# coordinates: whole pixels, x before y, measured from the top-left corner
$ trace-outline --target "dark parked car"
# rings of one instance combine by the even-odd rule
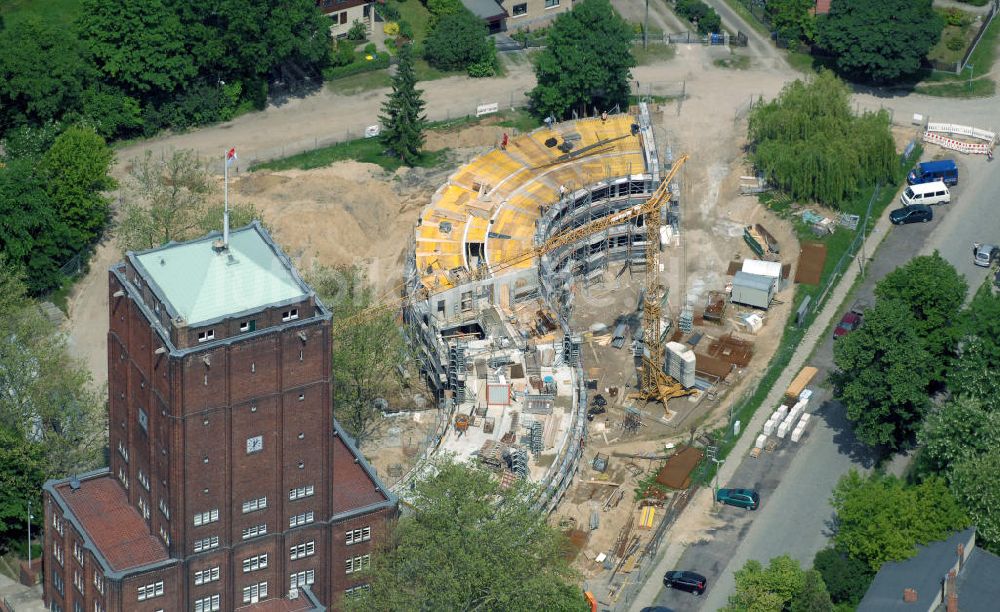
[[[688,591],[700,596],[707,589],[707,580],[703,575],[689,571],[675,571],[667,571],[663,579],[664,586],[670,588]]]
[[[862,319],[862,314],[854,311],[850,311],[844,314],[834,331],[833,336],[835,340],[855,330],[861,325]]]
[[[933,212],[930,206],[921,204],[913,204],[894,210],[890,214],[890,219],[891,223],[898,225],[920,222],[930,222],[933,218]]]
[[[724,504],[745,508],[751,510],[757,510],[760,500],[759,493],[751,489],[719,489],[716,494],[716,500]]]

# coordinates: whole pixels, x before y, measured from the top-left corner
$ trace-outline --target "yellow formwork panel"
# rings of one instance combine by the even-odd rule
[[[488,228],[488,219],[473,217],[470,221],[466,235],[465,240],[466,243],[477,242],[482,242],[485,240]]]

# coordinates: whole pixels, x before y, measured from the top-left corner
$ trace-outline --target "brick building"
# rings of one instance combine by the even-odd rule
[[[108,357],[110,468],[45,484],[45,600],[50,609],[68,612],[264,610],[308,610],[335,605],[343,594],[364,586],[354,574],[366,567],[396,512],[396,498],[386,490],[332,416],[330,313],[265,231],[256,223],[231,233],[227,246],[216,235],[133,254],[110,269]]]

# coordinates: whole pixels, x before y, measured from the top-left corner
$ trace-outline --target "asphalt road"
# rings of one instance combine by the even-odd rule
[[[654,603],[679,611],[716,610],[725,605],[734,588],[733,572],[751,558],[766,564],[770,558],[787,553],[809,567],[815,553],[826,546],[832,513],[828,497],[839,478],[853,467],[863,472],[871,468],[873,458],[853,437],[841,406],[831,399],[822,382],[832,368],[832,337],[827,337],[817,349],[811,362],[822,370],[814,386],[819,392],[812,405],[821,402],[806,436],[797,445],[785,439],[775,452],[757,459],[745,458],[731,481],[721,486],[758,488],[762,497],[761,509],[754,513],[727,507],[716,509],[729,524],[686,550],[676,568],[695,570],[708,576],[709,589],[702,597],[663,588]],[[933,222],[892,228],[867,267],[866,277],[857,294],[859,300],[873,301],[874,283],[915,256],[937,250],[967,278],[972,293],[987,276],[987,270],[971,263],[972,241],[1000,241],[1000,170],[1000,161],[989,163],[980,158],[959,156],[961,183],[953,189],[953,204],[936,207]]]

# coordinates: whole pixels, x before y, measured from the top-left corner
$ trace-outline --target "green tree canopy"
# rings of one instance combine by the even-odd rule
[[[40,294],[60,283],[59,267],[74,253],[66,244],[69,232],[68,228],[51,207],[43,176],[38,170],[36,158],[22,157],[5,163],[0,170],[0,216],[4,221],[0,226],[0,252],[6,256],[7,265],[19,265],[27,272],[28,286],[32,294]]]
[[[751,144],[753,162],[771,182],[797,199],[815,200],[836,208],[862,188],[893,178],[897,168],[897,160],[888,114],[883,112],[853,116],[850,106],[850,91],[831,71],[822,71],[818,76],[808,81],[797,80],[786,85],[775,100],[755,106],[750,113],[748,134]]]
[[[874,574],[885,561],[896,561],[908,558],[916,553],[916,545],[944,539],[953,532],[969,526],[971,520],[948,489],[943,479],[932,477],[917,485],[908,485],[896,477],[874,474],[864,478],[853,470],[842,477],[834,491],[831,501],[836,513],[836,525],[833,539],[836,549],[866,564]]]
[[[12,540],[23,537],[27,520],[29,503],[33,505],[32,512],[36,517],[42,516],[41,487],[46,478],[41,446],[27,440],[16,432],[0,424],[0,490],[4,491],[0,499],[0,545],[6,545]]]
[[[979,288],[966,310],[962,313],[959,333],[962,339],[959,346],[958,355],[955,359],[948,377],[948,386],[953,394],[966,394],[979,399],[986,405],[993,409],[1000,409],[1000,378],[996,374],[1000,369],[1000,295],[994,294],[987,279]]]
[[[463,7],[461,11],[446,15],[440,19],[431,31],[424,44],[425,55],[429,63],[443,70],[454,70],[465,69],[474,64],[496,62],[495,48],[483,20]]]
[[[392,91],[382,106],[380,118],[382,125],[382,131],[379,137],[382,144],[388,149],[389,153],[399,158],[406,164],[412,166],[420,159],[421,151],[424,141],[423,131],[426,125],[426,117],[422,114],[425,104],[421,97],[422,91],[416,88],[416,80],[412,63],[412,51],[409,45],[405,45],[399,49],[399,62],[396,73],[392,78]]]
[[[943,19],[932,9],[932,0],[833,0],[828,14],[818,20],[817,43],[836,56],[836,68],[847,77],[882,83],[896,81],[916,73],[928,51],[938,42],[943,28]]]
[[[434,465],[432,476],[418,482],[411,497],[414,514],[402,518],[394,532],[392,547],[374,560],[370,579],[371,593],[346,603],[351,610],[408,610],[417,607],[428,610],[582,611],[585,607],[582,593],[573,581],[575,577],[564,556],[566,542],[562,534],[546,523],[545,514],[532,510],[531,501],[535,486],[521,479],[507,489],[501,487],[495,475],[481,468],[442,460]]]
[[[954,350],[959,332],[960,313],[968,288],[966,281],[951,264],[936,252],[931,255],[915,257],[905,265],[895,269],[878,282],[875,289],[875,295],[878,300],[897,300],[913,314],[918,335],[924,338],[926,348],[935,359],[932,382],[942,382],[947,365]]]
[[[929,413],[917,438],[922,446],[919,458],[922,471],[934,474],[947,474],[954,464],[981,455],[993,448],[1000,447],[1000,411],[987,409],[981,400],[967,396],[954,398]]]
[[[353,323],[339,327],[333,337],[332,372],[334,380],[334,396],[335,416],[353,437],[359,448],[372,437],[381,421],[381,414],[375,404],[376,398],[386,398],[393,389],[397,364],[405,363],[407,359],[407,347],[401,332],[395,321],[395,312],[386,309],[367,310],[375,316],[360,317]],[[316,267],[309,273],[309,281],[323,301],[332,310],[334,321],[342,321],[359,315],[367,309],[371,309],[376,297],[362,269],[356,266]]]
[[[109,173],[115,154],[92,128],[72,126],[61,133],[41,159],[39,169],[44,179],[52,208],[68,228],[68,247],[74,251],[82,249],[95,241],[109,221],[110,215],[109,201],[104,192],[114,188],[116,183]]]
[[[994,445],[984,452],[960,459],[954,464],[948,477],[951,490],[961,505],[968,513],[977,528],[977,538],[983,546],[992,552],[1000,554],[1000,447]]]
[[[917,323],[907,304],[896,299],[883,299],[867,311],[864,325],[854,332],[838,340],[834,346],[834,361],[838,369],[833,378],[838,399],[845,405],[848,417],[853,423],[855,433],[859,440],[870,446],[884,445],[895,450],[909,440],[919,425],[928,406],[927,385],[935,366],[932,355],[926,350],[924,340],[917,331]]]
[[[81,46],[70,29],[55,26],[35,15],[29,15],[13,23],[10,28],[0,31],[0,135],[15,126],[24,125],[36,126],[58,119],[81,108],[85,87],[96,75],[91,65],[85,60]]]
[[[813,564],[814,569],[820,573],[833,603],[838,604],[844,603],[849,605],[856,606],[864,596],[873,578],[874,574],[866,564],[832,548],[826,548],[816,554]]]
[[[557,17],[550,28],[546,48],[536,57],[535,72],[538,84],[530,94],[536,111],[542,115],[553,115],[560,118],[575,110],[584,113],[595,107],[606,111],[617,105],[624,109],[628,102],[630,70],[637,63],[631,52],[632,30],[606,0],[583,0],[574,4],[572,10]]]
[[[816,29],[815,4],[814,0],[768,0],[765,9],[773,27],[779,38],[789,41],[797,41],[808,42],[814,38]]]
[[[819,573],[814,571],[804,571],[798,562],[787,555],[771,558],[769,565],[766,569],[757,560],[750,560],[734,574],[736,589],[735,593],[729,597],[729,602],[722,612],[770,612],[780,610],[789,610],[793,612],[829,612],[833,610],[829,595]]]

